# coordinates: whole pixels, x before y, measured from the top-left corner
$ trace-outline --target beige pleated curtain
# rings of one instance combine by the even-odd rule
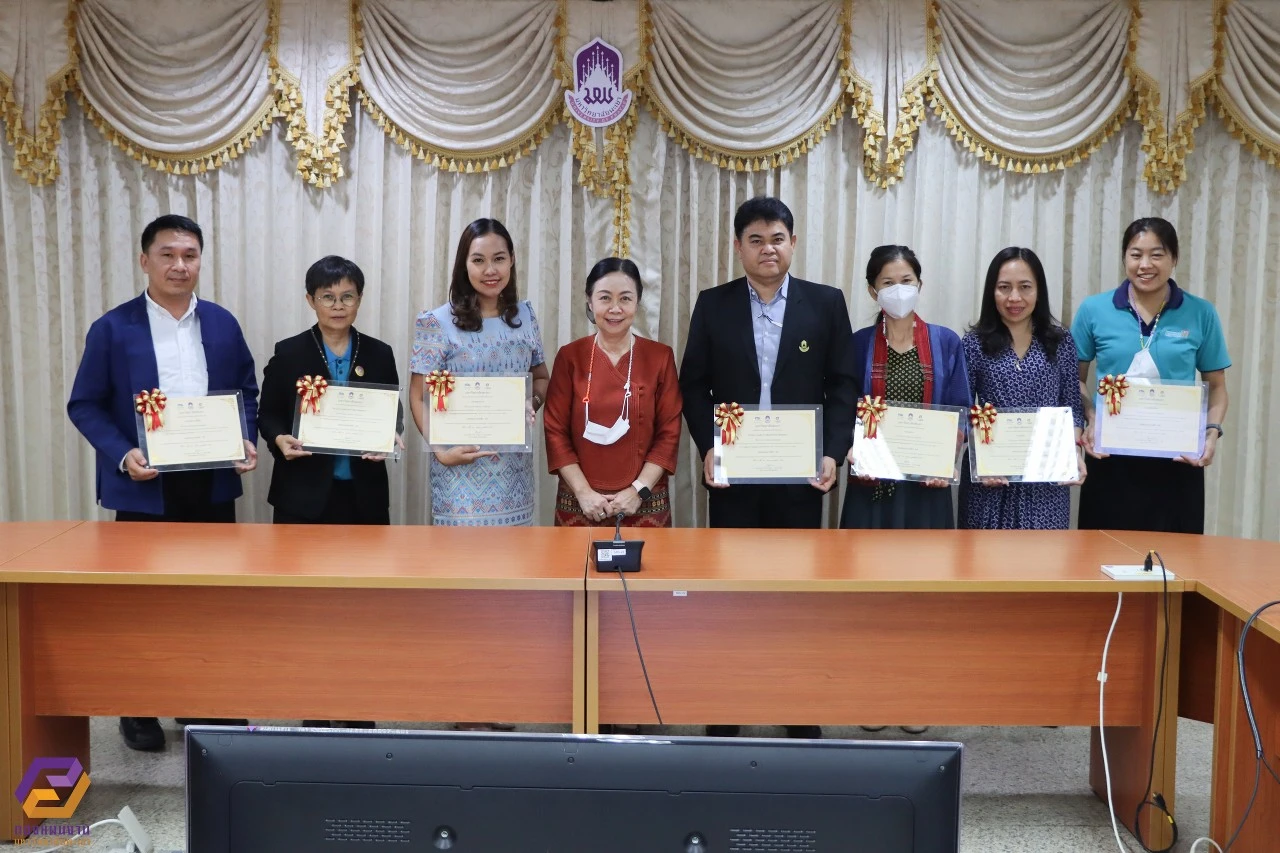
[[[638,261],[647,285],[637,329],[680,350],[696,292],[739,274],[731,250],[733,209],[755,193],[779,194],[797,214],[796,273],[843,288],[857,328],[874,313],[861,276],[869,249],[886,241],[911,244],[924,262],[923,316],[961,330],[975,318],[985,264],[1006,244],[1031,245],[1046,263],[1055,310],[1065,321],[1083,298],[1119,282],[1121,230],[1136,215],[1166,215],[1183,238],[1178,282],[1216,302],[1233,356],[1228,434],[1209,473],[1208,527],[1224,535],[1280,538],[1280,471],[1267,449],[1280,438],[1270,381],[1278,372],[1275,278],[1280,271],[1280,169],[1280,5],[1258,0],[936,0],[720,0],[567,0],[206,0],[83,0],[73,2],[0,1],[0,107],[8,143],[0,146],[0,287],[6,308],[0,384],[6,441],[0,443],[0,520],[107,517],[94,506],[91,451],[65,417],[64,406],[89,323],[145,286],[136,264],[138,232],[151,217],[169,211],[191,214],[207,229],[202,294],[235,312],[261,366],[275,341],[306,327],[301,274],[319,255],[339,252],[360,262],[371,283],[358,326],[394,345],[405,374],[414,314],[443,302],[457,233],[477,215],[498,216],[514,233],[522,289],[538,311],[548,354],[587,331],[580,287],[592,262],[619,249]],[[576,125],[563,108],[573,50],[600,35],[623,51],[625,84],[637,97],[624,122],[599,132]],[[393,520],[429,523],[426,453],[412,433],[407,459],[392,467]],[[677,524],[705,524],[688,444],[675,487]],[[240,518],[265,521],[269,460],[247,480]],[[555,482],[540,481],[539,517],[549,524]]]

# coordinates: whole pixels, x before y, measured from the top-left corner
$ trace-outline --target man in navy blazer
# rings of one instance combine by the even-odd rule
[[[700,293],[694,307],[680,372],[685,416],[691,435],[704,461],[704,482],[709,488],[710,527],[821,528],[823,498],[836,482],[837,470],[851,444],[858,383],[844,358],[853,334],[843,293],[836,288],[791,277],[789,271],[796,238],[791,211],[777,198],[757,197],[742,204],[734,217],[735,247],[746,276]],[[823,406],[822,469],[809,485],[738,485],[720,488],[713,481],[712,455],[715,405],[731,402],[769,407],[788,403]]]
[[[195,298],[204,241],[200,227],[187,217],[168,215],[154,220],[142,231],[140,265],[149,282],[145,293],[111,310],[91,325],[67,407],[68,416],[96,451],[96,492],[99,505],[116,511],[117,521],[235,522],[234,501],[243,493],[238,476],[256,467],[256,413],[258,390],[253,359],[236,319],[219,305]],[[134,395],[157,387],[168,396],[203,396],[211,391],[240,390],[246,418],[241,425],[247,459],[233,470],[223,469],[160,473],[149,467],[138,441]],[[163,748],[164,736],[156,718],[121,718],[121,730],[127,745],[138,750]]]
[[[837,482],[837,469],[851,446],[857,388],[845,354],[853,336],[844,294],[836,288],[791,277],[789,272],[795,241],[793,215],[777,198],[757,197],[743,203],[734,216],[734,247],[746,273],[745,277],[700,292],[694,308],[680,372],[685,417],[692,437],[704,461],[704,482],[708,486],[710,527],[821,528],[823,498]],[[731,402],[769,407],[786,404],[823,406],[822,467],[810,483],[718,486],[713,480],[714,407]],[[790,737],[821,738],[818,725],[789,725]],[[707,726],[709,736],[733,736],[739,731],[736,725]]]

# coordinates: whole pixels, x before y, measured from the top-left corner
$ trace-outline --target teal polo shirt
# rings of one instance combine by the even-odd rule
[[[1225,369],[1231,365],[1219,317],[1212,303],[1185,292],[1172,279],[1167,303],[1156,324],[1149,350],[1163,380],[1195,381],[1200,373]],[[1079,307],[1070,329],[1076,343],[1078,361],[1085,362],[1096,361],[1097,376],[1124,373],[1141,347],[1142,337],[1151,330],[1132,310],[1129,303],[1129,281],[1125,280],[1116,290],[1088,297]]]

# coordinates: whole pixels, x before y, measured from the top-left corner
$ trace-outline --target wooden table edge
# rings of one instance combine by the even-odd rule
[[[118,572],[44,571],[5,571],[0,567],[0,584],[70,584],[156,586],[210,586],[276,588],[324,588],[353,590],[396,589],[488,590],[582,592],[584,579],[579,575],[548,578],[408,577],[253,575],[230,574],[224,575],[166,573],[161,574]]]

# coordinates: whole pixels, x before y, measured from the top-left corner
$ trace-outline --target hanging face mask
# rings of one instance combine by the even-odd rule
[[[1141,379],[1156,380],[1160,379],[1160,374],[1157,366],[1148,349],[1143,348],[1137,352],[1125,373],[1127,379]]]
[[[587,392],[583,399],[585,420],[583,438],[596,444],[606,446],[615,443],[629,431],[629,409],[631,394],[631,371],[633,362],[634,338],[633,334],[628,357],[628,370],[625,384],[623,401],[620,415],[613,425],[609,427],[592,422],[589,409],[590,391],[593,372],[595,349],[599,347],[599,337],[594,343],[588,375]]]
[[[622,413],[612,427],[606,427],[589,420],[589,403],[584,404],[587,410],[587,419],[582,438],[599,445],[610,445],[616,442],[629,431],[629,420],[628,416],[630,392],[629,387],[625,393]]]
[[[895,284],[880,289],[876,295],[877,302],[882,310],[889,316],[895,319],[902,319],[910,315],[915,309],[919,294],[919,284]]]

